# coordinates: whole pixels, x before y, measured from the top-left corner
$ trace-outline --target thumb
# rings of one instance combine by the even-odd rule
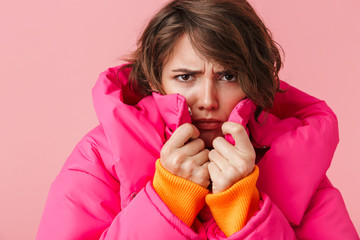
[[[254,148],[253,147],[249,138],[247,131],[243,125],[237,123],[231,122],[225,122],[222,126],[222,131],[228,141],[235,146],[235,148],[239,150],[241,152],[246,152],[250,151]]]

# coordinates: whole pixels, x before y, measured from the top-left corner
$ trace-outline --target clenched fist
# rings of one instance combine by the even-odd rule
[[[206,189],[210,183],[210,177],[208,168],[209,160],[208,156],[209,150],[205,149],[205,144],[203,140],[199,138],[200,132],[194,125],[187,123],[177,128],[169,139],[162,148],[160,154],[160,161],[162,165],[166,170],[175,175],[191,181],[200,185]]]
[[[213,145],[214,149],[209,152],[209,158],[210,162],[208,165],[209,172],[212,183],[212,192],[217,193],[222,192],[238,181],[249,175],[253,170],[255,166],[255,160],[256,154],[245,129],[242,125],[232,122],[225,122],[222,126],[223,134],[231,134],[235,142],[235,146],[226,141],[224,137],[218,137],[213,140]]]

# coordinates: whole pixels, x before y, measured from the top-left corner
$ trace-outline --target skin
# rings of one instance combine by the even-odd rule
[[[206,188],[212,183],[212,192],[217,193],[225,190],[238,181],[247,176],[253,171],[255,163],[255,151],[243,126],[239,124],[227,121],[231,112],[238,102],[246,97],[235,77],[220,65],[206,60],[195,52],[186,33],[177,42],[170,58],[163,67],[162,76],[162,88],[166,94],[178,93],[185,97],[187,103],[191,110],[192,124],[184,124],[177,128],[171,137],[164,145],[160,154],[160,161],[163,167],[173,174],[194,182]],[[224,134],[231,134],[235,141],[235,147],[224,139]]]

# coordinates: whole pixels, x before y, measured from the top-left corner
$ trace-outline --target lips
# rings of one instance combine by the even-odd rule
[[[193,121],[193,124],[200,130],[213,130],[221,128],[221,127],[223,123],[222,121],[215,119],[201,119]]]

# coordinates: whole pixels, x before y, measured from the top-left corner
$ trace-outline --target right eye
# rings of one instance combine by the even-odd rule
[[[192,78],[191,74],[181,74],[183,75],[179,75],[175,76],[175,78],[181,81],[187,81],[192,80]]]

